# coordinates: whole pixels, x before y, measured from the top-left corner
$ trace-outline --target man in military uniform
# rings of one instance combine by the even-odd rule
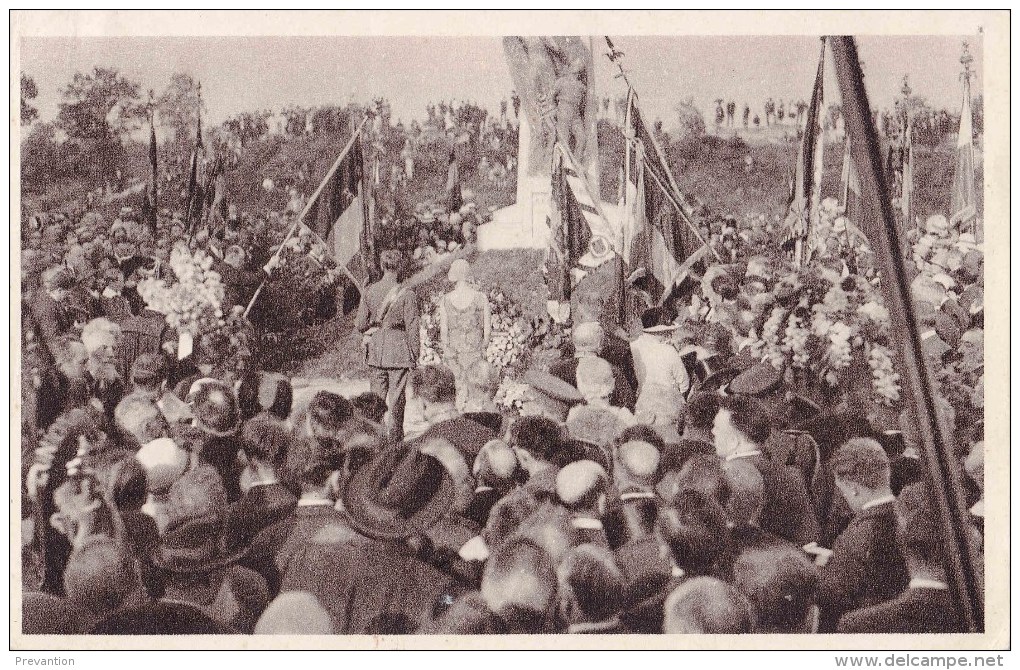
[[[416,294],[412,288],[403,283],[401,275],[403,261],[397,250],[386,250],[381,253],[381,264],[384,275],[381,280],[367,287],[363,292],[355,324],[358,330],[364,334],[366,362],[370,369],[371,391],[386,399],[388,410],[388,425],[391,438],[395,441],[402,440],[405,403],[405,390],[409,371],[416,367],[419,354],[419,308]]]

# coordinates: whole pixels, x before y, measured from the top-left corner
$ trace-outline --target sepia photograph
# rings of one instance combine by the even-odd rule
[[[304,12],[13,11],[11,15],[11,650],[432,648],[605,649],[1004,649],[1009,647],[1009,16],[1008,12]]]

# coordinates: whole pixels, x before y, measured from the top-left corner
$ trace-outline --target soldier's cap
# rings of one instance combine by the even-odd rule
[[[533,390],[554,400],[568,404],[574,404],[583,402],[583,396],[575,387],[547,372],[539,370],[528,370],[523,377],[523,382],[529,385]]]
[[[732,394],[755,396],[766,394],[778,388],[782,381],[782,371],[778,369],[768,362],[760,362],[749,368],[735,377],[728,385],[727,391]]]

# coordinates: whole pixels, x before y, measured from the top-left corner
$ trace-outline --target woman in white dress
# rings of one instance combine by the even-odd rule
[[[491,309],[487,296],[470,284],[470,267],[467,261],[458,258],[451,265],[447,279],[454,283],[454,288],[443,297],[439,305],[440,333],[443,361],[454,373],[457,387],[457,407],[463,408],[466,399],[470,394],[471,371],[474,365],[483,358],[491,337]]]

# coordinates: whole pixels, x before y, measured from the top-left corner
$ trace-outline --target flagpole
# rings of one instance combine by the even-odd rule
[[[893,333],[903,333],[900,344],[905,375],[904,382],[905,400],[921,442],[926,477],[942,534],[945,539],[943,556],[946,573],[955,594],[965,628],[973,632],[983,630],[984,599],[980,556],[971,536],[967,509],[961,484],[962,475],[947,438],[950,433],[937,407],[933,391],[933,376],[928,369],[922,350],[917,321],[913,311],[909,280],[900,251],[901,242],[884,173],[878,137],[872,119],[856,44],[853,36],[832,36],[831,41],[847,127],[860,141],[851,144],[858,173],[862,199],[861,224],[875,250]]]
[[[312,206],[320,195],[326,184],[336,171],[358,138],[368,118],[367,115],[362,121],[343,150],[333,164],[313,194],[308,200],[292,226],[267,265],[278,259],[287,243],[295,233]],[[249,313],[268,281],[270,274],[267,273],[250,300],[242,316],[247,317]]]
[[[691,220],[679,201],[679,196],[681,192],[670,169],[664,153],[658,143],[653,132],[649,132],[648,135],[656,152],[657,156],[664,167],[669,182],[669,186],[672,192],[667,192],[681,217],[691,230],[695,236],[703,245],[707,245],[707,241],[702,236]],[[713,255],[719,263],[724,262],[716,250],[716,249],[710,246]],[[636,91],[633,97],[637,98]],[[650,171],[653,175],[655,171]]]
[[[633,91],[628,82],[627,105],[624,122],[625,156],[623,175],[622,198],[623,203],[620,218],[621,242],[620,248],[621,256],[619,274],[619,298],[618,321],[621,326],[625,326],[627,318],[627,303],[629,296],[626,279],[630,265],[630,253],[625,225],[625,217],[629,218],[632,206],[630,201],[629,190],[631,170],[631,139],[625,134],[631,126],[631,96]],[[621,66],[617,63],[626,82],[627,80]],[[623,253],[628,251],[628,257],[624,260]],[[633,238],[629,242],[633,244]]]
[[[617,50],[609,37],[604,36],[611,53],[606,55],[617,67],[619,72],[615,77],[622,77],[628,88],[628,104],[627,113],[629,118],[632,106],[636,108],[637,93],[629,81],[626,72],[619,61],[624,54]],[[672,189],[678,197],[681,193],[670,170],[669,165],[653,133],[649,131],[649,136],[658,157],[665,169]],[[707,242],[693,224],[679,202],[664,186],[660,184],[676,208],[681,217],[702,244],[707,246]],[[718,262],[723,262],[718,253],[713,247],[709,247]],[[630,104],[631,95],[635,101],[633,105]]]

